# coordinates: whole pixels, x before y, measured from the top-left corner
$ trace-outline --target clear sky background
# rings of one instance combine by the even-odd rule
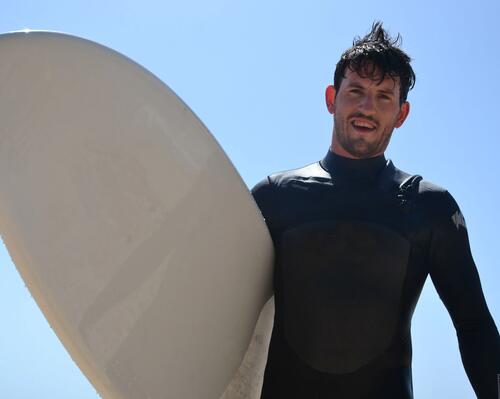
[[[0,7],[0,32],[26,28],[63,31],[96,41],[122,53],[143,65],[170,86],[201,118],[225,150],[249,187],[271,172],[297,167],[319,160],[326,152],[330,142],[332,119],[324,105],[324,89],[332,80],[333,70],[342,51],[350,46],[355,35],[365,35],[374,20],[382,20],[389,31],[403,35],[403,47],[414,60],[418,83],[408,97],[412,106],[409,118],[401,129],[396,131],[387,154],[403,170],[420,174],[425,178],[449,189],[460,205],[467,221],[472,248],[490,310],[498,325],[500,321],[499,205],[500,200],[498,154],[500,145],[499,110],[500,33],[498,26],[500,3],[496,0],[456,1],[338,1],[186,0],[182,1],[128,0],[45,1],[3,0]],[[3,246],[0,255],[0,398],[98,398],[97,394],[64,350],[26,289]],[[418,305],[412,322],[414,391],[416,399],[445,398],[466,399],[474,396],[462,367],[453,326],[429,279]]]

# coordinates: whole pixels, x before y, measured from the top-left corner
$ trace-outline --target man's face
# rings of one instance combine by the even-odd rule
[[[374,79],[360,77],[357,73],[347,68],[338,93],[332,85],[327,88],[326,97],[328,110],[334,115],[334,128],[332,150],[339,155],[351,158],[370,158],[383,154],[389,143],[393,129],[401,126],[409,113],[409,103],[405,102],[401,106],[399,101],[400,91],[399,79],[386,76],[383,81],[379,83],[380,77],[375,74]]]

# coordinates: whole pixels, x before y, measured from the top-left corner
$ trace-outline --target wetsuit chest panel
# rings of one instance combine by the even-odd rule
[[[358,221],[347,221],[343,220],[308,223],[283,232],[281,243],[281,258],[285,336],[288,343],[301,359],[314,368],[320,371],[339,374],[351,372],[368,363],[388,348],[395,333],[400,309],[401,293],[406,272],[411,244],[399,234],[381,225]]]

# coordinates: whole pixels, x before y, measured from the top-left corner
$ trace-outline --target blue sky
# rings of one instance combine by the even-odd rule
[[[329,147],[332,121],[324,106],[324,89],[332,80],[333,70],[341,52],[350,45],[354,36],[365,34],[374,20],[382,20],[390,32],[402,34],[404,48],[414,60],[418,83],[409,96],[412,111],[404,126],[396,131],[387,154],[401,168],[448,188],[460,205],[467,221],[472,248],[490,310],[498,325],[500,321],[500,271],[498,255],[500,215],[497,206],[500,201],[498,156],[500,129],[496,119],[499,106],[500,34],[498,29],[499,1],[460,2],[451,0],[410,2],[392,1],[274,1],[186,0],[182,2],[145,0],[138,2],[128,0],[42,1],[3,0],[0,15],[0,32],[26,28],[63,31],[96,41],[121,52],[144,66],[170,86],[202,119],[228,154],[249,187],[271,172],[301,166],[320,159]],[[0,396],[7,398],[97,398],[95,391],[71,360],[41,314],[19,277],[5,249],[0,249]],[[414,387],[416,399],[444,397],[463,399],[474,397],[462,367],[453,325],[429,280],[413,317]]]

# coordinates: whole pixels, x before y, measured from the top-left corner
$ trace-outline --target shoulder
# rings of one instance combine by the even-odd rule
[[[458,204],[448,190],[434,183],[422,178],[418,175],[412,175],[392,166],[393,170],[393,177],[399,185],[400,187],[413,179],[417,176],[418,186],[416,192],[416,200],[420,209],[432,219],[449,219],[452,215],[456,218],[462,218]]]
[[[273,173],[255,185],[252,190],[252,195],[260,195],[266,193],[274,193],[284,188],[296,187],[296,183],[305,182],[321,182],[323,183],[331,181],[331,176],[321,166],[319,162],[315,162],[299,168]]]
[[[419,200],[431,216],[448,218],[458,212],[460,212],[458,204],[450,192],[444,188],[428,181],[424,180],[420,182],[419,191]]]
[[[438,208],[447,208],[456,206],[456,203],[452,195],[444,188],[421,177],[420,175],[408,173],[399,169],[393,165],[391,161],[389,161],[386,169],[387,173],[396,184],[401,187],[411,181],[413,181],[416,186],[418,183],[418,187],[414,187],[417,193],[418,201],[425,205],[432,205]]]
[[[420,182],[419,191],[419,203],[429,218],[433,223],[434,226],[448,226],[447,229],[458,230],[466,230],[466,225],[464,217],[457,202],[451,193],[446,189],[428,181],[424,180]]]
[[[253,197],[264,216],[267,221],[278,219],[284,210],[285,206],[290,206],[296,200],[300,200],[304,194],[310,193],[310,189],[316,184],[325,185],[331,184],[331,177],[321,166],[318,161],[300,168],[293,169],[275,173],[270,175],[255,185],[251,191]]]
[[[331,180],[331,176],[321,166],[319,162],[317,162],[298,168],[275,173],[269,176],[269,181],[278,188],[282,188],[287,187],[296,182],[326,182]]]

